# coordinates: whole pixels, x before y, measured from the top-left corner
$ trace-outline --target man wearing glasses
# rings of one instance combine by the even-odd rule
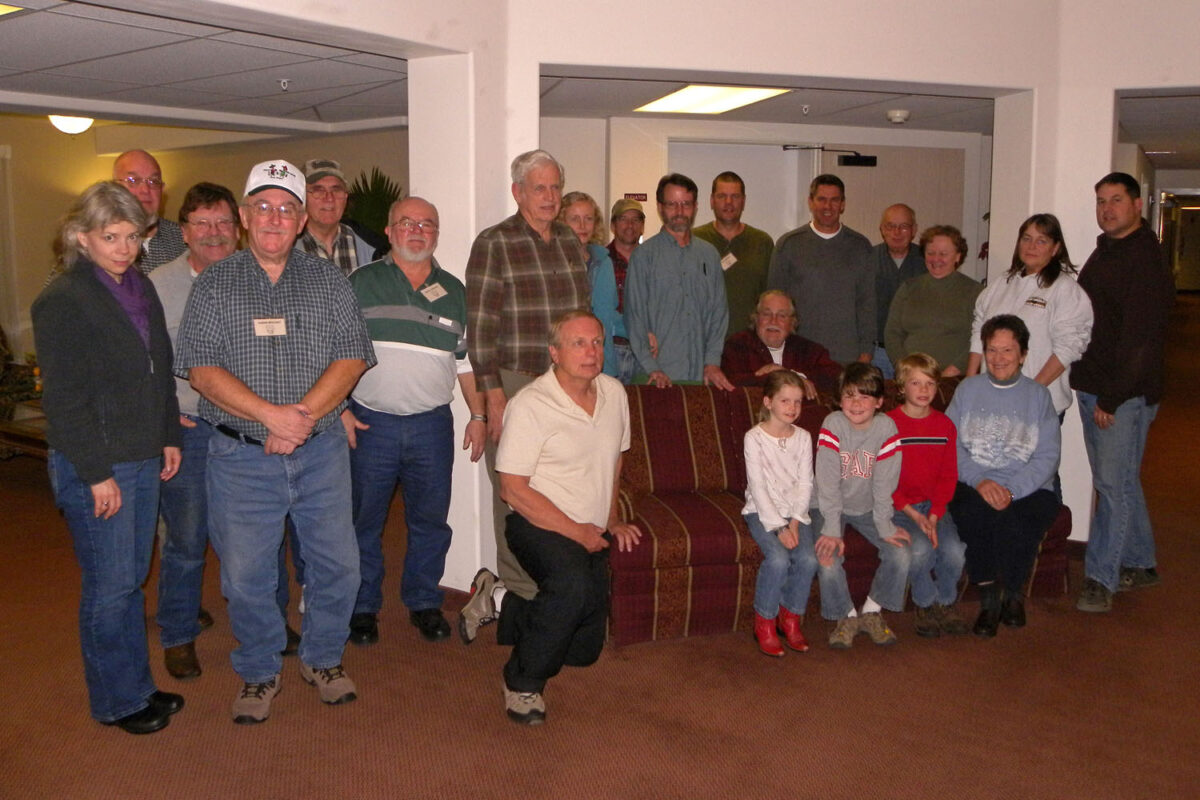
[[[173,221],[159,218],[164,186],[161,169],[157,161],[148,153],[142,150],[130,150],[118,156],[113,165],[113,180],[122,184],[132,192],[148,214],[149,226],[142,241],[142,252],[137,267],[146,276],[156,268],[176,258],[185,252],[186,247],[180,226]]]
[[[332,262],[347,276],[361,266],[373,260],[376,248],[342,221],[347,205],[349,194],[345,177],[338,162],[330,159],[310,159],[304,166],[307,188],[307,224],[296,245],[298,249]]]
[[[305,179],[296,167],[284,160],[260,162],[250,172],[239,212],[249,246],[205,270],[194,282],[181,325],[175,370],[201,394],[199,414],[217,430],[209,444],[207,471],[210,539],[221,561],[222,585],[237,646],[232,655],[233,667],[245,682],[231,709],[236,724],[265,722],[280,685],[281,653],[286,644],[285,623],[276,604],[277,559],[286,517],[290,517],[305,556],[304,618],[299,653],[301,678],[318,687],[321,701],[336,705],[356,699],[356,688],[340,664],[360,578],[358,554],[353,529],[347,436],[338,418],[358,377],[377,361],[350,284],[330,262],[292,249],[304,221]]]
[[[915,212],[906,204],[894,204],[884,210],[880,226],[880,232],[883,242],[872,249],[869,261],[875,273],[876,311],[877,331],[872,363],[879,368],[887,379],[894,378],[894,370],[883,344],[883,333],[886,325],[891,303],[899,286],[910,278],[925,274],[924,260],[919,247],[913,243],[917,234]]]
[[[734,388],[719,366],[728,323],[728,310],[721,258],[714,246],[692,235],[698,189],[693,180],[676,172],[661,177],[656,192],[658,211],[663,223],[662,231],[646,240],[632,255],[626,288],[626,323],[632,347],[642,369],[648,375],[647,382],[661,388],[670,386],[673,381],[703,382],[729,391]],[[657,339],[657,351],[651,347],[651,335]]]
[[[407,539],[400,598],[409,611],[410,621],[427,641],[449,638],[451,630],[440,609],[444,596],[439,586],[453,532],[448,524],[454,454],[454,423],[450,407],[456,378],[471,413],[462,444],[474,462],[482,455],[486,438],[484,402],[476,387],[466,348],[466,292],[462,281],[440,267],[433,255],[439,239],[438,210],[423,198],[411,197],[393,203],[388,216],[389,255],[354,272],[349,278],[380,362],[361,377],[342,416],[349,442],[355,528],[360,556],[361,583],[349,625],[349,641],[362,646],[378,641],[377,617],[383,602],[384,561],[381,540],[396,482],[402,484]]]
[[[179,680],[197,677],[202,673],[193,642],[203,628],[213,625],[212,616],[201,608],[203,570],[208,542],[206,468],[209,439],[214,429],[199,414],[199,395],[186,380],[176,378],[176,392],[180,402],[180,423],[183,429],[182,461],[176,477],[162,484],[160,510],[166,524],[166,534],[161,551],[157,616],[166,669],[171,676]],[[235,199],[227,187],[201,182],[187,191],[178,214],[187,251],[152,272],[150,278],[162,303],[172,347],[177,349],[180,324],[193,281],[212,264],[233,254],[237,246],[238,228]]]

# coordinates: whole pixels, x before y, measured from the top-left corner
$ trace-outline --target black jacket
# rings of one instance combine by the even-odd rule
[[[82,259],[47,286],[33,303],[32,316],[37,354],[43,382],[43,407],[48,421],[48,445],[66,456],[84,482],[93,485],[113,476],[112,464],[158,457],[165,446],[180,446],[182,439],[172,366],[172,352],[161,305],[150,280],[141,281],[150,302],[150,352],[120,304],[94,274],[92,261]]]

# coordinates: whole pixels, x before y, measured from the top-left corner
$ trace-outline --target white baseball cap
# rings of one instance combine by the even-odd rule
[[[250,196],[265,189],[274,188],[286,191],[294,196],[303,207],[306,201],[306,183],[304,174],[292,164],[284,160],[277,159],[256,164],[250,171],[245,187],[244,196]]]

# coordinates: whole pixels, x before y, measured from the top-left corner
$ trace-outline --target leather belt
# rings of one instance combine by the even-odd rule
[[[218,424],[214,426],[216,430],[225,435],[243,442],[261,447],[264,446],[264,442],[256,438],[244,434],[231,427],[222,424]]]

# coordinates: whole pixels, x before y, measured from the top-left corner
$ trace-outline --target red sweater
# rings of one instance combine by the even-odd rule
[[[927,417],[917,420],[904,413],[902,405],[887,413],[896,424],[901,444],[902,459],[899,483],[893,495],[893,503],[896,510],[925,501],[931,501],[930,512],[940,519],[945,516],[947,504],[954,494],[957,478],[956,428],[951,420],[942,412],[932,409]]]

